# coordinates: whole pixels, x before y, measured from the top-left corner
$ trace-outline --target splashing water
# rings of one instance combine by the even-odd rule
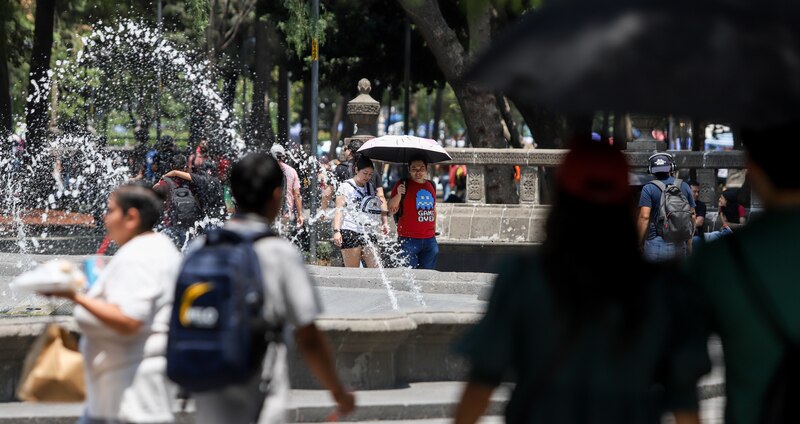
[[[2,212],[11,222],[0,228],[0,236],[7,235],[16,239],[16,246],[25,259],[20,271],[34,267],[35,263],[30,255],[41,240],[51,240],[53,235],[45,226],[59,226],[63,215],[52,211],[85,213],[98,217],[105,208],[106,199],[115,188],[129,179],[133,170],[124,156],[105,147],[105,138],[94,131],[94,119],[100,115],[122,110],[132,117],[146,108],[148,101],[153,102],[156,74],[164,84],[165,93],[185,100],[184,105],[199,102],[204,111],[204,135],[218,145],[227,149],[231,157],[238,158],[247,153],[247,146],[240,134],[241,124],[228,108],[217,90],[215,72],[207,60],[196,60],[201,55],[180,50],[157,30],[132,21],[124,20],[112,25],[98,23],[91,34],[81,39],[83,47],[72,60],[59,60],[47,76],[32,82],[33,89],[28,98],[29,102],[50,104],[51,89],[58,86],[64,104],[92,102],[92,107],[104,111],[87,117],[85,128],[67,131],[53,138],[34,155],[12,151],[0,151],[0,185],[6,189],[6,195],[1,202]],[[35,210],[41,210],[41,226],[33,227],[26,223],[23,199],[30,183],[47,185],[35,201]],[[315,176],[320,168],[317,158],[302,151],[287,148],[290,159],[306,174]],[[381,258],[375,253],[381,276],[393,309],[399,308],[392,283],[386,275]],[[404,266],[403,274],[417,303],[425,307],[421,289],[408,267]],[[205,217],[186,232],[185,240],[189,240],[205,227],[222,225],[223,220]],[[392,263],[403,263],[402,254],[396,242],[385,243],[384,253]],[[307,222],[311,229],[321,219],[324,211],[320,211]],[[58,159],[63,164],[61,172],[53,172],[52,163]],[[334,180],[327,171],[323,176],[326,184]],[[89,87],[91,94],[87,102],[86,91]],[[316,177],[312,177],[312,185],[317,183]],[[293,236],[296,242],[301,232]],[[38,235],[36,228],[44,228]]]
[[[128,180],[132,170],[123,156],[105,147],[104,137],[92,129],[96,116],[106,116],[114,111],[126,111],[131,117],[152,95],[156,74],[161,74],[167,93],[188,100],[199,99],[204,109],[211,112],[206,115],[204,133],[226,147],[237,157],[245,153],[245,144],[237,129],[240,125],[215,89],[213,71],[207,62],[192,60],[192,54],[179,50],[158,31],[130,21],[121,21],[113,26],[99,22],[91,34],[81,39],[82,47],[73,59],[56,61],[55,66],[46,76],[34,81],[27,100],[33,103],[43,103],[50,107],[51,89],[58,88],[59,103],[70,105],[90,104],[96,111],[86,116],[85,126],[75,124],[72,118],[67,117],[63,133],[52,138],[34,153],[11,149],[0,151],[0,181],[7,192],[2,202],[2,213],[11,220],[0,230],[0,234],[15,238],[18,251],[27,257],[48,234],[46,229],[38,236],[29,218],[23,219],[27,212],[34,210],[44,211],[35,228],[58,225],[65,214],[52,214],[54,210],[83,213],[99,217],[104,209],[107,197],[114,188]],[[23,207],[23,197],[31,192],[30,185],[38,185],[40,195],[25,202],[27,209]],[[137,94],[135,87],[147,87],[141,88]]]
[[[383,246],[382,252],[387,258],[388,263],[398,264],[403,270],[403,275],[408,283],[411,292],[416,302],[423,307],[427,307],[423,297],[421,287],[414,277],[408,264],[406,258],[397,242],[380,233],[379,228],[375,226],[368,214],[359,211],[358,205],[347,204],[343,207],[337,208],[337,212],[348,214],[359,228],[361,233],[377,235],[380,239],[379,243],[374,243],[371,237],[364,237],[375,262],[393,309],[398,310],[399,306],[396,294],[392,283],[386,274],[384,263],[379,254]]]

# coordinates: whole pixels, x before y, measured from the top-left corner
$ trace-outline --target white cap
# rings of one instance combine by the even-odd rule
[[[276,160],[278,159],[278,155],[285,156],[286,154],[284,147],[279,144],[275,143],[270,149],[270,153]]]

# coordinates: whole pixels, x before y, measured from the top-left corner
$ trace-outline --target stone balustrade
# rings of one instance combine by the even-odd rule
[[[451,148],[447,150],[453,159],[450,163],[467,165],[467,185],[466,202],[475,204],[486,203],[485,175],[487,167],[495,165],[513,165],[520,166],[520,204],[541,205],[541,188],[545,169],[558,166],[569,151],[565,149],[496,149],[474,148]],[[711,152],[669,151],[674,157],[679,170],[697,170],[697,180],[701,185],[700,200],[713,205],[718,197],[716,183],[717,169],[745,169],[745,156],[743,151],[715,151]],[[632,168],[646,172],[648,158],[655,152],[649,151],[625,151]]]

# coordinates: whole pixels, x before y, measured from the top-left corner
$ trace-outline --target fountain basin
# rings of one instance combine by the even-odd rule
[[[393,310],[380,270],[319,267],[311,266],[310,271],[318,288],[324,311],[316,323],[331,341],[338,373],[346,384],[354,389],[384,389],[400,387],[409,383],[436,381],[459,381],[464,379],[467,369],[465,362],[451,352],[451,346],[483,313],[485,301],[478,300],[478,294],[492,283],[493,275],[476,273],[449,273],[423,270],[385,269],[384,276],[392,286],[399,308]],[[13,400],[24,357],[34,340],[49,322],[62,323],[79,335],[71,313],[71,304],[63,301],[53,301],[37,296],[21,296],[15,300],[8,297],[0,315],[0,382],[0,402]],[[302,361],[299,354],[290,342],[290,375],[293,387],[299,389],[320,388]],[[46,261],[57,257],[40,255],[32,256],[0,254],[0,289],[22,270],[17,266],[21,260]],[[58,256],[76,262],[82,260],[84,256]],[[409,275],[419,288],[414,290]],[[420,303],[419,294],[425,304]]]

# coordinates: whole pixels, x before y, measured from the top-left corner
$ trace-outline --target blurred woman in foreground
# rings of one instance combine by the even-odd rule
[[[505,412],[507,423],[660,423],[664,412],[673,412],[678,424],[698,423],[697,380],[710,369],[702,320],[693,295],[678,275],[645,263],[638,252],[634,212],[626,159],[621,152],[599,144],[576,145],[556,173],[557,197],[546,224],[547,238],[539,251],[509,261],[498,275],[485,317],[467,335],[457,348],[471,360],[470,378],[456,413],[456,423],[474,423],[485,412],[492,391],[503,381],[517,382]]]

